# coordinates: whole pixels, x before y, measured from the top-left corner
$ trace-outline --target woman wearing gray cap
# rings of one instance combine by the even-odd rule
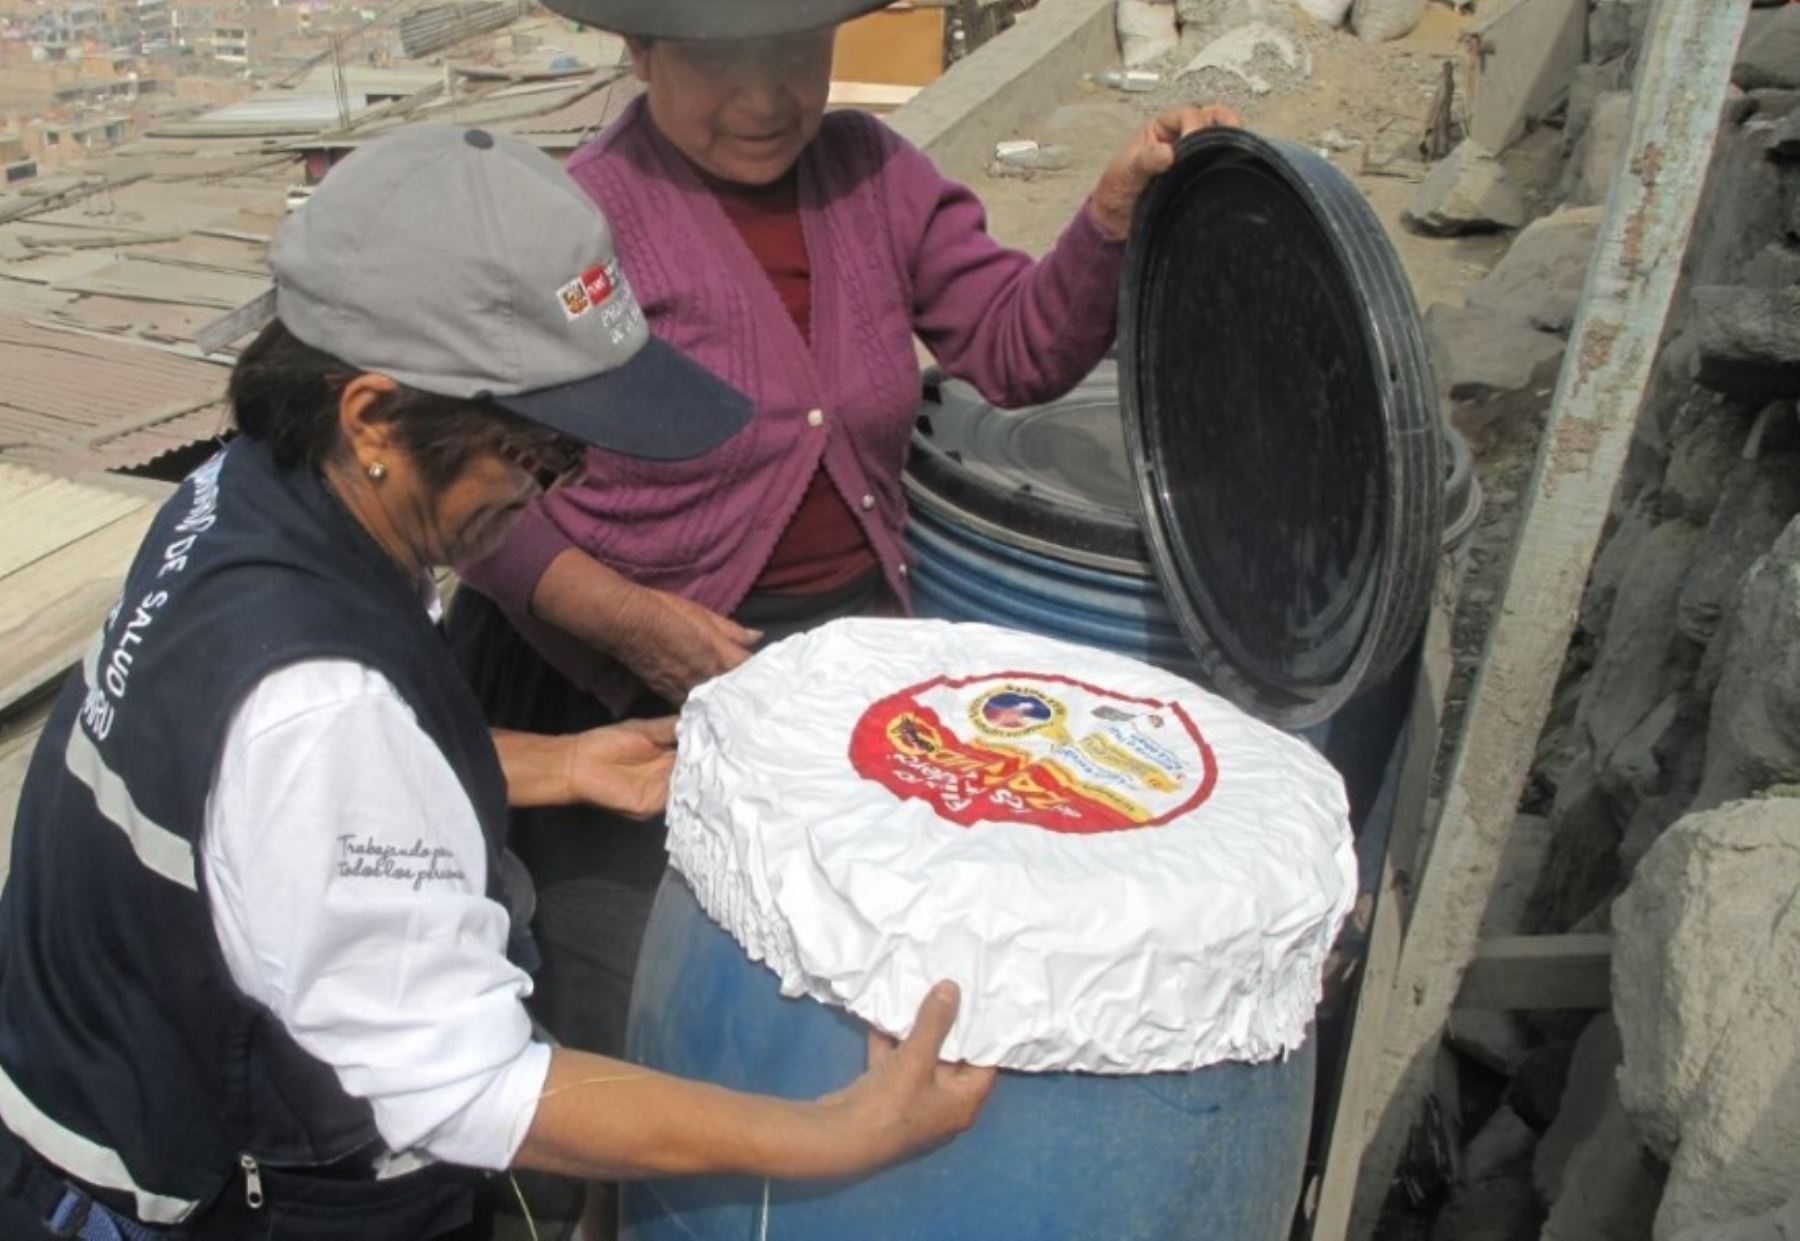
[[[1147,123],[1110,164],[1051,252],[1040,262],[993,242],[974,194],[939,174],[925,155],[868,114],[826,111],[835,25],[884,0],[547,0],[564,15],[625,35],[645,96],[569,162],[569,172],[626,232],[620,251],[656,333],[753,398],[757,413],[745,434],[691,462],[648,464],[591,456],[585,477],[528,512],[496,555],[462,568],[486,599],[464,594],[450,625],[491,719],[515,727],[583,727],[614,717],[664,713],[696,684],[743,661],[752,645],[844,615],[903,610],[909,605],[900,474],[920,393],[915,333],[946,368],[1005,407],[1037,403],[1064,393],[1093,369],[1112,341],[1125,236],[1143,186],[1172,161],[1172,142],[1189,129],[1238,120],[1228,108],[1180,108]],[[537,927],[546,955],[538,1014],[561,1039],[599,1050],[618,1051],[639,938],[664,861],[659,830],[594,827],[594,815],[551,811],[517,818],[517,845],[541,887]]]
[[[867,1169],[968,1125],[992,1078],[934,1059],[957,1008],[954,987],[934,990],[907,1041],[835,1096],[802,1104],[738,1094],[537,1041],[524,1009],[529,941],[510,926],[500,862],[508,806],[578,801],[640,816],[661,807],[671,756],[666,721],[563,736],[491,735],[437,631],[432,567],[492,549],[527,502],[568,479],[586,447],[664,461],[707,452],[740,430],[749,410],[739,395],[649,336],[600,211],[539,151],[480,131],[424,126],[376,141],[345,162],[272,244],[277,319],[241,357],[230,386],[240,437],[180,486],[153,522],[115,609],[49,718],[23,790],[0,921],[0,1237],[382,1238],[438,1237],[467,1222],[477,1170],[525,1167],[591,1177],[719,1171],[810,1177]]]

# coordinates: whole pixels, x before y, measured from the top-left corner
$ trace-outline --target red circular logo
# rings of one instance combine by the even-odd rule
[[[1209,799],[1218,777],[1215,755],[1181,704],[1132,697],[1055,674],[1006,672],[956,680],[939,678],[904,689],[869,706],[853,731],[849,756],[856,771],[902,798],[925,801],[941,817],[966,827],[985,820],[1022,823],[1061,833],[1088,834],[1160,826],[1192,811]]]

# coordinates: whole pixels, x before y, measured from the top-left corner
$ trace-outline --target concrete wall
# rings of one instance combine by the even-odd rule
[[[976,176],[990,161],[994,144],[1055,107],[1063,99],[1070,84],[1089,72],[1118,64],[1113,0],[1043,0],[1008,30],[962,60],[887,119],[896,130],[930,154],[946,176],[966,181]]]

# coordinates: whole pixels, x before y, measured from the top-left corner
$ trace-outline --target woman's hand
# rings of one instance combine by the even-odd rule
[[[666,805],[669,781],[675,758],[675,716],[652,720],[635,720],[593,729],[570,738],[571,748],[568,781],[571,801],[587,803],[631,818],[644,819],[661,812]]]
[[[622,636],[615,653],[638,678],[668,703],[680,705],[694,687],[745,662],[761,635],[704,606],[668,592],[640,588],[629,632]]]
[[[586,803],[633,818],[648,818],[664,809],[675,753],[675,719],[630,720],[576,734],[552,735],[493,730],[492,735],[507,784],[508,804],[516,808]]]
[[[956,985],[947,981],[936,984],[922,1002],[910,1034],[900,1042],[871,1030],[867,1071],[847,1088],[818,1100],[836,1132],[828,1148],[836,1151],[825,1174],[852,1174],[885,1164],[953,1137],[970,1126],[994,1086],[997,1070],[940,1061],[939,1054],[957,1015],[961,996]]]
[[[578,548],[568,548],[550,563],[534,589],[531,604],[533,614],[621,663],[662,699],[678,706],[695,686],[742,663],[762,636],[695,602],[635,583]]]
[[[958,1010],[958,993],[954,984],[940,983],[927,994],[909,1037],[897,1045],[882,1043],[869,1070],[846,1088],[811,1103],[744,1094],[565,1048],[552,1051],[550,1071],[514,1165],[585,1178],[616,1179],[645,1176],[728,1173],[801,1180],[859,1174],[941,1142],[970,1127],[995,1082],[995,1070],[941,1063],[937,1058]]]
[[[1088,213],[1103,234],[1116,241],[1128,236],[1138,200],[1150,181],[1173,166],[1175,143],[1188,134],[1211,127],[1242,126],[1244,120],[1233,108],[1220,104],[1174,108],[1147,122],[1108,165],[1088,201]]]

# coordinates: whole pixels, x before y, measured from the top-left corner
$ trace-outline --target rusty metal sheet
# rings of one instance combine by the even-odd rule
[[[141,425],[149,418],[186,412],[220,400],[229,371],[217,364],[184,358],[155,348],[41,327],[13,319],[0,318],[0,448],[84,446],[128,426]]]

